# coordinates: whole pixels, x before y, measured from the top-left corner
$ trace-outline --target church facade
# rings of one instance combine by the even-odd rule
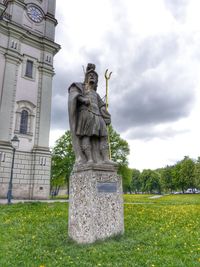
[[[17,0],[13,1],[5,0],[0,0],[0,107],[0,198],[6,198],[11,174],[13,152],[11,140],[15,134],[20,141],[19,147],[16,151],[13,171],[12,192],[13,198],[36,199],[45,199],[49,197],[50,181],[51,155],[49,149],[49,138],[51,111],[52,85],[52,81],[54,73],[53,64],[53,57],[59,51],[60,47],[55,41],[55,28],[57,24],[55,17],[55,6],[56,0]]]

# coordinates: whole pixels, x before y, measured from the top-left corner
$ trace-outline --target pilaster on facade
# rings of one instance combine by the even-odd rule
[[[50,189],[50,181],[49,176],[50,178],[51,160],[51,154],[48,148],[44,147],[39,147],[35,146],[33,149],[32,154],[32,163],[33,161],[32,168],[32,174],[30,182],[30,199],[36,199],[41,198],[41,194],[42,195],[44,199],[48,198]]]
[[[5,63],[4,78],[2,86],[1,100],[0,103],[1,103],[0,110],[1,111],[0,116],[0,125],[3,125],[3,127],[0,127],[0,140],[4,141],[8,141],[11,140],[12,132],[13,119],[14,107],[16,92],[16,88],[18,73],[18,66],[20,62],[20,58],[13,56],[9,54],[5,54]]]

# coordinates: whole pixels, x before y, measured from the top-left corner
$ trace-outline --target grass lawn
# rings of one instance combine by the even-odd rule
[[[124,198],[128,204],[124,204],[125,220],[125,234],[121,237],[116,237],[103,242],[98,242],[92,245],[78,245],[67,238],[68,203],[31,203],[0,206],[0,267],[46,267],[85,266],[89,267],[98,266],[116,266],[165,267],[190,267],[200,266],[200,195],[181,195],[165,196],[160,198],[154,199],[149,195],[125,195]]]

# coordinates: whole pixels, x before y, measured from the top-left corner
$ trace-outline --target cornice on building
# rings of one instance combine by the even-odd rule
[[[54,68],[45,63],[41,62],[39,62],[38,69],[40,72],[45,73],[52,77],[52,75],[53,77],[55,73],[54,72]]]
[[[49,13],[48,12],[45,16],[45,19],[47,19],[53,22],[56,27],[58,23],[58,22],[55,18],[54,16]]]
[[[54,56],[60,49],[61,48],[60,45],[49,39],[47,37],[41,36],[38,34],[29,30],[27,30],[22,27],[11,22],[0,21],[1,28],[0,26],[0,32],[4,33],[5,34],[9,37],[10,36],[14,36],[18,38],[19,38],[19,40],[31,45],[36,48],[41,49],[41,48],[46,51],[46,50],[52,52]]]
[[[5,52],[5,57],[7,61],[14,63],[17,65],[22,61],[22,56],[18,53],[13,51],[7,50],[6,54]]]

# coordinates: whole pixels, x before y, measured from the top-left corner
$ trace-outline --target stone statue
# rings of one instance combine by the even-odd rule
[[[68,106],[69,110],[69,120],[72,136],[73,147],[76,158],[76,162],[70,176],[69,191],[69,212],[68,233],[69,237],[80,244],[89,244],[99,240],[103,240],[109,237],[119,235],[124,233],[124,217],[122,191],[122,179],[117,173],[116,164],[109,159],[109,151],[107,125],[111,124],[111,117],[107,110],[106,105],[97,92],[98,78],[98,74],[96,73],[94,64],[88,64],[86,69],[85,78],[83,83],[73,83],[69,88]],[[111,77],[105,74],[106,81]]]
[[[106,109],[106,105],[97,92],[98,80],[98,75],[95,70],[95,65],[90,63],[89,63],[86,70],[84,83],[73,83],[69,88],[68,106],[69,116],[69,120],[72,137],[73,148],[75,153],[76,159],[76,166],[81,165],[85,163],[90,164],[96,163],[101,164],[114,164],[109,158],[109,154],[108,137],[107,127],[111,122],[111,117]]]

